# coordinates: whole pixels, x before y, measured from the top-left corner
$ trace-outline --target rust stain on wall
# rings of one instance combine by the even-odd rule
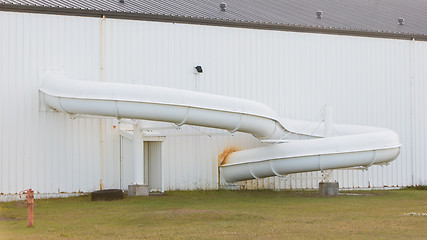
[[[221,152],[218,156],[218,165],[220,166],[224,164],[226,164],[228,156],[232,153],[240,150],[239,148],[232,146],[231,147],[225,148],[222,153]]]

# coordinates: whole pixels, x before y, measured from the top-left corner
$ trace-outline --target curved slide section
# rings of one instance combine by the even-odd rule
[[[260,139],[280,139],[286,132],[280,123],[276,114],[271,108],[257,102],[243,99],[222,96],[179,89],[131,84],[71,80],[60,75],[48,74],[44,79],[40,91],[44,96],[45,103],[56,110],[72,114],[82,114],[158,121],[174,123],[178,125],[184,124],[223,129],[233,132],[237,131],[249,133]]]
[[[271,108],[255,101],[178,89],[132,84],[83,81],[69,79],[61,75],[50,73],[45,76],[40,91],[43,101],[51,108],[71,114],[82,114],[158,121],[174,123],[179,126],[184,124],[223,129],[233,132],[239,131],[251,134],[261,140],[279,142],[289,135],[303,135],[315,138],[306,140],[290,140],[284,143],[231,153],[222,164],[222,175],[227,182],[231,182],[301,172],[363,166],[366,167],[391,161],[399,155],[400,145],[398,135],[393,131],[380,128],[345,125],[334,125],[334,128],[341,136],[325,137],[320,134],[318,128],[309,127],[302,131],[302,126],[307,126],[306,122],[280,118]]]

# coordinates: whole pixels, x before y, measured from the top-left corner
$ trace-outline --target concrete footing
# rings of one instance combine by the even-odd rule
[[[339,192],[339,183],[337,182],[319,182],[319,195],[322,196],[337,196]]]
[[[148,185],[129,185],[128,188],[128,196],[149,196],[149,190]]]

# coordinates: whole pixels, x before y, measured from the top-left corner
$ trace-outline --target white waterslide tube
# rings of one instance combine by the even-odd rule
[[[49,73],[44,77],[40,92],[42,98],[45,104],[54,109],[71,114],[80,114],[160,121],[174,123],[179,126],[185,124],[223,129],[233,132],[238,131],[253,134],[257,139],[276,141],[290,135],[302,135],[316,137],[315,139],[301,140],[291,140],[285,143],[231,153],[222,164],[222,175],[227,182],[231,182],[301,172],[363,166],[368,167],[374,164],[382,164],[393,160],[399,155],[400,145],[398,135],[393,131],[380,128],[344,125],[333,125],[334,130],[341,136],[325,137],[318,133],[321,129],[302,128],[308,124],[304,122],[280,118],[271,108],[258,102],[242,99],[178,89],[131,84],[84,81],[69,79],[59,74]]]

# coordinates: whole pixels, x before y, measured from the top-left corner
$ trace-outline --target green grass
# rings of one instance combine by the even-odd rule
[[[318,197],[316,192],[275,191],[206,191],[168,192],[163,196],[126,198],[120,201],[104,202],[91,202],[89,196],[64,199],[36,200],[35,213],[35,224],[33,228],[26,228],[26,206],[22,202],[8,203],[0,203],[0,239],[237,239],[241,240],[248,239],[427,239],[427,216],[403,216],[407,212],[427,212],[427,191],[410,190],[380,191],[354,192],[359,195],[341,195],[337,197],[325,198]],[[17,221],[7,221],[5,220],[17,219]]]

